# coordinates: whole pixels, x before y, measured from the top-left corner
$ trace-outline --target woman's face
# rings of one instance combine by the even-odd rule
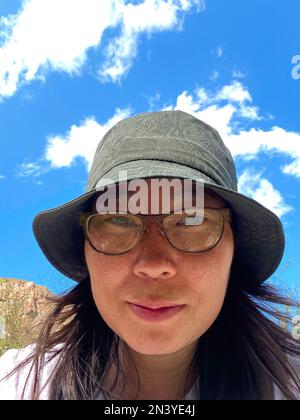
[[[222,238],[216,247],[203,254],[190,254],[174,249],[160,231],[157,224],[150,224],[137,248],[125,254],[117,256],[108,256],[97,252],[85,241],[85,256],[90,276],[93,296],[97,307],[102,317],[111,329],[133,349],[137,352],[149,355],[160,355],[173,353],[193,344],[209,329],[216,319],[223,305],[228,283],[234,251],[234,242],[232,229],[229,224],[225,222],[225,230]],[[132,310],[128,302],[140,302],[161,300],[183,305],[181,310],[170,318],[154,322],[145,321],[136,315]],[[220,197],[206,191],[204,197],[204,207],[221,208],[228,207]]]

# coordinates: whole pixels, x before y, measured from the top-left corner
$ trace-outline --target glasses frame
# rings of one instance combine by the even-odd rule
[[[225,226],[226,221],[232,226],[232,210],[229,208],[213,208],[205,207],[204,210],[211,210],[219,213],[222,217],[223,222],[222,227],[222,232],[218,241],[208,249],[201,251],[186,251],[178,248],[171,243],[168,237],[165,229],[164,224],[165,219],[169,216],[173,216],[175,212],[166,214],[152,215],[137,214],[132,216],[138,217],[143,221],[142,233],[139,240],[137,242],[131,249],[121,253],[109,253],[103,252],[97,249],[93,244],[88,236],[87,229],[88,223],[91,217],[101,214],[95,211],[91,212],[86,212],[80,213],[80,224],[83,229],[85,238],[90,245],[95,251],[104,255],[115,256],[126,254],[130,252],[136,248],[140,243],[144,235],[146,225],[145,221],[149,222],[153,220],[160,224],[160,229],[171,246],[175,249],[182,252],[192,254],[201,254],[209,251],[217,246],[221,240],[224,234]],[[120,215],[132,215],[129,213],[116,212],[114,213],[108,213],[107,216]]]

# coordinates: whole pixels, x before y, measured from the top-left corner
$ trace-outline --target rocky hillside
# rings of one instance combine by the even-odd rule
[[[38,332],[38,326],[46,316],[52,306],[52,304],[47,301],[47,297],[53,296],[51,292],[45,287],[39,286],[32,282],[9,278],[0,278],[0,355],[6,350],[10,348],[19,348],[33,342]]]

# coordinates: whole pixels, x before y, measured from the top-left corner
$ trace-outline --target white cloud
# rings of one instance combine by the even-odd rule
[[[48,162],[45,162],[44,158],[39,158],[37,162],[24,162],[17,167],[15,173],[15,177],[18,178],[26,178],[30,177],[34,185],[43,185],[43,183],[40,179],[41,176],[46,174],[50,169],[50,166]]]
[[[282,169],[283,173],[290,175],[296,176],[296,177],[300,178],[300,164],[299,149],[298,152],[297,152],[293,155],[296,156],[294,161],[291,164],[283,166]],[[300,140],[300,135],[295,133],[294,132],[294,136],[298,139],[298,143]]]
[[[263,118],[258,115],[259,111],[259,108],[254,106],[248,106],[242,105],[240,111],[240,115],[245,118],[251,120],[260,120]]]
[[[91,161],[93,153],[95,152],[97,144],[104,133],[103,127],[92,118],[88,118],[79,126],[73,125],[65,136],[55,136],[48,138],[48,142],[45,155],[45,159],[51,162],[51,166],[54,168],[69,167],[74,161],[76,157],[82,157],[88,163]]]
[[[0,175],[0,180],[4,180],[6,178],[2,175]]]
[[[69,167],[74,163],[76,158],[81,158],[85,161],[88,172],[91,166],[94,155],[99,142],[109,129],[118,122],[130,116],[131,112],[129,109],[121,110],[117,108],[115,115],[104,124],[102,125],[95,121],[93,117],[87,118],[80,126],[72,125],[66,135],[58,135],[48,137],[47,143],[44,156],[36,162],[26,163],[22,163],[17,170],[17,176],[36,178],[53,169],[65,167]]]
[[[215,99],[216,100],[226,100],[228,101],[241,103],[248,102],[252,102],[252,98],[248,90],[244,88],[244,87],[240,82],[234,81],[231,85],[227,85],[222,88],[218,93]]]
[[[182,31],[183,19],[184,15],[181,13],[189,11],[195,5],[198,13],[204,9],[204,0],[180,0],[179,3],[175,0],[164,1],[160,0],[146,0],[138,5],[120,3],[118,10],[122,18],[122,29],[120,37],[115,39],[110,42],[105,51],[106,60],[101,67],[98,74],[101,81],[105,81],[110,80],[115,81],[119,81],[121,76],[127,72],[131,66],[133,60],[137,54],[137,38],[139,34],[144,32],[148,34],[172,29],[177,26]]]
[[[263,118],[259,114],[260,111],[258,107],[252,105],[252,97],[248,90],[239,82],[235,81],[230,85],[226,85],[216,92],[210,92],[202,87],[196,89],[194,96],[185,91],[178,96],[175,106],[168,106],[163,109],[180,109],[193,115],[211,125],[218,130],[225,143],[234,157],[239,156],[246,160],[252,160],[257,158],[260,153],[265,153],[270,156],[275,155],[284,155],[292,161],[290,163],[282,165],[281,170],[284,174],[291,175],[300,179],[300,133],[292,132],[276,126],[271,127],[271,129],[265,131],[258,128],[244,129],[244,125]]]
[[[165,110],[179,109],[191,114],[213,126],[215,128],[221,133],[226,134],[230,134],[232,130],[231,123],[235,113],[237,112],[238,108],[235,104],[228,102],[222,105],[208,91],[203,88],[196,89],[195,96],[194,96],[185,91],[180,94],[177,98],[175,106],[169,106],[162,108]]]
[[[220,58],[224,55],[224,48],[220,46],[217,51],[217,57]]]
[[[75,158],[79,157],[83,158],[86,163],[89,172],[94,155],[99,142],[109,129],[118,122],[130,116],[131,113],[129,109],[123,110],[117,109],[115,115],[103,125],[99,124],[93,117],[86,119],[80,126],[73,125],[66,136],[56,136],[48,138],[48,142],[45,155],[45,159],[50,162],[52,168],[68,167],[74,162]]]
[[[230,103],[239,103],[239,112],[241,116],[248,119],[257,120],[261,119],[258,114],[259,109],[258,107],[247,105],[253,101],[252,97],[247,89],[238,81],[234,81],[231,85],[227,85],[222,88],[218,93],[214,99],[214,101],[226,101]]]
[[[199,107],[208,103],[209,103],[210,99],[208,94],[205,88],[201,87],[197,89],[197,102],[198,100]]]
[[[224,48],[222,46],[218,46],[216,49],[211,52],[214,55],[219,59],[224,55]]]
[[[245,78],[245,74],[240,71],[241,70],[235,69],[234,69],[232,73],[232,78],[235,79],[241,79]]]
[[[271,183],[270,181],[262,177],[262,173],[255,172],[254,170],[245,170],[241,175],[238,181],[239,191],[243,194],[248,196],[259,202],[266,207],[275,213],[279,218],[294,210],[291,206],[285,204],[283,196],[280,193]]]
[[[162,93],[158,92],[156,94],[152,96],[148,96],[144,94],[142,95],[147,101],[149,107],[149,111],[154,110],[157,108],[157,105],[161,99],[161,94]]]
[[[212,81],[216,81],[220,76],[219,72],[215,70],[214,70],[210,76],[209,79]]]
[[[254,128],[248,131],[240,131],[238,134],[227,136],[227,144],[234,156],[239,156],[243,157],[252,156],[258,156],[258,154],[263,152],[271,156],[277,154],[284,155],[292,160],[292,163],[282,165],[281,170],[284,174],[292,175],[300,179],[300,133],[286,131],[282,128],[275,126],[268,131],[265,131]]]
[[[104,49],[105,61],[99,70],[98,75],[102,81],[118,81],[129,70],[136,55],[139,35],[145,32],[149,34],[173,29],[177,27],[182,28],[184,15],[193,8],[198,12],[204,9],[204,0],[146,0],[139,4],[132,4],[125,0],[24,0],[22,8],[18,14],[0,18],[0,98],[8,97],[14,94],[20,86],[35,79],[45,81],[47,71],[53,70],[66,72],[71,75],[79,75],[87,59],[87,53],[89,49],[99,47],[105,30],[121,26],[121,35],[110,41]]]
[[[42,159],[39,159],[39,162],[24,162],[18,166],[17,173],[16,172],[17,177],[26,177],[37,178],[47,172],[46,165],[44,164]]]

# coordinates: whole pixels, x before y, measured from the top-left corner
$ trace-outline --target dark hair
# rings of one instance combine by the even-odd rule
[[[274,400],[273,383],[277,386],[287,400],[295,400],[300,390],[299,378],[289,363],[287,356],[300,357],[299,343],[292,339],[291,333],[281,327],[280,323],[286,316],[277,312],[276,304],[292,306],[298,304],[289,299],[279,296],[278,292],[269,285],[249,286],[247,289],[241,280],[242,273],[233,265],[229,288],[220,315],[213,325],[200,339],[189,371],[201,372],[198,398],[202,400]],[[31,362],[31,372],[34,368],[34,377],[30,399],[39,399],[41,362],[43,356],[51,350],[56,349],[50,359],[57,356],[61,363],[55,372],[50,385],[49,400],[93,400],[99,391],[108,399],[113,389],[107,389],[102,385],[112,361],[118,369],[117,376],[123,371],[118,358],[119,338],[104,321],[95,304],[91,289],[90,278],[88,277],[66,294],[51,299],[56,305],[48,317],[37,341],[34,353],[16,367],[9,375]]]

